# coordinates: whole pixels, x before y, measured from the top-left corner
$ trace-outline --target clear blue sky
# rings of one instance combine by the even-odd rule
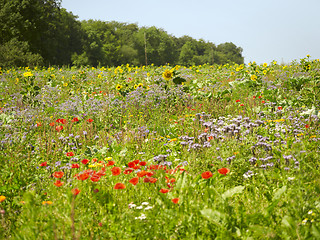
[[[145,27],[155,26],[164,30],[169,34],[179,37],[188,35],[196,39],[202,39],[218,44],[226,42],[231,42],[243,48],[243,54],[246,63],[253,61],[259,63],[270,62],[275,59],[279,63],[289,63],[293,60],[302,58],[310,53],[312,59],[320,59],[320,0],[202,0],[103,0],[62,0],[62,6],[76,15],[82,20],[92,19],[106,21],[115,21],[129,23],[136,23],[140,27]]]

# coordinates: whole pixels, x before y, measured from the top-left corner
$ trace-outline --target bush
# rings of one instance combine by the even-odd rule
[[[30,52],[28,43],[26,42],[20,41],[16,39],[11,39],[11,40],[5,43],[1,46],[0,47],[0,66],[2,67],[23,66],[32,66],[39,65],[43,63],[43,59],[41,55]]]

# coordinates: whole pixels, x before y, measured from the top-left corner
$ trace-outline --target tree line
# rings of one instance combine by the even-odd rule
[[[61,7],[61,1],[55,0],[0,0],[0,66],[4,67],[34,65],[72,65],[81,66],[85,65],[94,66],[115,66],[123,64],[142,65],[152,64],[157,65],[171,64],[188,65],[237,63],[241,65],[244,61],[241,48],[230,42],[223,43],[218,45],[201,39],[197,40],[189,36],[176,37],[157,27],[140,27],[134,23],[124,23],[113,21],[88,20],[79,21],[77,16]]]

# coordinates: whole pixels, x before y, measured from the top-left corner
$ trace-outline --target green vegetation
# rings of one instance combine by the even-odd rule
[[[171,35],[162,29],[154,27],[140,27],[136,24],[122,23],[113,21],[109,22],[94,20],[78,21],[76,16],[62,8],[57,0],[42,1],[34,0],[12,0],[8,1],[0,0],[0,67],[52,65],[99,66],[117,66],[123,64],[130,64],[139,66],[153,64],[159,66],[169,63],[173,65],[179,64],[187,66],[205,64],[243,63],[242,49],[231,43],[225,43],[217,45],[203,40],[196,40],[188,36],[178,38]]]
[[[164,65],[139,67],[126,65],[116,67],[46,68],[20,68],[0,69],[0,129],[0,239],[27,239],[319,239],[320,233],[320,189],[319,170],[320,150],[319,146],[320,136],[319,118],[320,62],[307,57],[289,65],[279,65],[275,62],[261,65],[256,64],[196,65],[189,67]]]

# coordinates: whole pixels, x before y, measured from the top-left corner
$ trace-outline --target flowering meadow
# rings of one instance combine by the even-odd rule
[[[274,62],[261,64],[251,63],[247,65],[207,65],[186,67],[180,66],[140,66],[123,65],[118,67],[80,68],[22,68],[0,69],[0,149],[0,238],[25,239],[320,239],[320,61],[307,56],[287,65]]]

